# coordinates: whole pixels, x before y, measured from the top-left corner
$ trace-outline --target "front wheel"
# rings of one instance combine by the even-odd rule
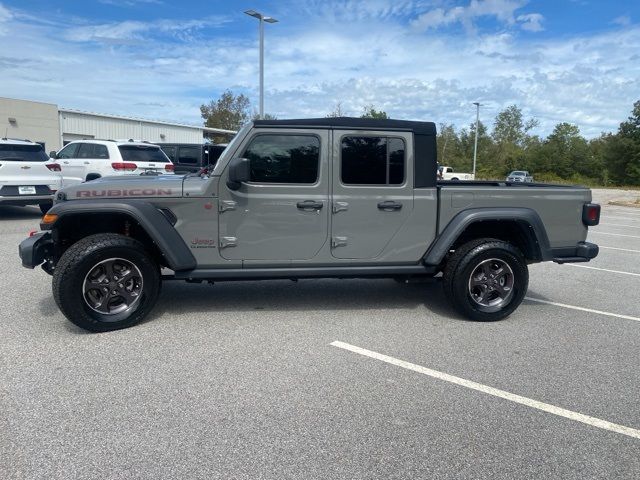
[[[86,330],[97,332],[114,330],[129,327],[141,322],[153,307],[157,299],[160,288],[160,275],[158,266],[147,253],[140,242],[122,235],[110,233],[90,235],[72,245],[62,256],[55,268],[53,276],[53,296],[62,313],[74,324]]]
[[[456,309],[469,319],[480,321],[496,321],[509,316],[522,302],[528,287],[528,270],[526,261],[520,251],[510,243],[494,239],[485,238],[469,242],[457,248],[448,261],[443,275],[443,285],[448,298]]]

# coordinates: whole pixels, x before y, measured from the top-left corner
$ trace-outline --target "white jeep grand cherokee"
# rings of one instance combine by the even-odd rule
[[[158,146],[146,142],[106,140],[80,140],[71,142],[56,153],[51,151],[52,158],[57,159],[61,166],[65,180],[78,181],[89,181],[101,177],[119,175],[138,175],[146,173],[165,174],[174,174],[174,165]]]

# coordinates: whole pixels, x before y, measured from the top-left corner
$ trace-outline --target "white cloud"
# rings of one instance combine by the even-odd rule
[[[544,27],[542,26],[542,22],[544,18],[541,14],[535,13],[530,14],[526,14],[517,16],[517,21],[521,23],[521,29],[533,32],[538,32],[544,30]]]
[[[13,19],[13,15],[11,11],[5,7],[4,7],[2,3],[0,3],[0,35],[2,35],[6,32],[5,27],[2,25],[8,22]]]
[[[363,105],[372,104],[387,111],[392,117],[431,120],[468,126],[474,119],[473,101],[482,101],[481,118],[488,125],[501,109],[515,102],[541,123],[538,133],[548,134],[559,121],[578,124],[584,134],[594,137],[604,130],[612,130],[627,117],[634,101],[638,100],[637,81],[640,76],[640,57],[633,58],[640,43],[640,27],[632,27],[586,36],[564,37],[560,40],[537,38],[535,42],[515,28],[494,33],[472,35],[424,32],[407,28],[408,16],[415,17],[425,8],[410,2],[402,3],[402,10],[385,9],[383,1],[379,0],[359,14],[349,6],[342,17],[339,10],[323,10],[318,18],[308,16],[302,22],[303,11],[270,12],[283,22],[269,27],[266,39],[266,110],[283,118],[326,115],[339,100],[350,114],[360,114]],[[226,88],[249,94],[253,104],[257,105],[258,54],[254,28],[246,34],[203,36],[201,24],[212,25],[209,20],[197,19],[177,22],[163,20],[92,24],[80,19],[61,26],[61,19],[46,24],[14,12],[13,21],[1,24],[10,29],[12,43],[0,42],[0,67],[3,71],[2,96],[48,101],[71,108],[200,124],[199,105],[217,96]],[[504,24],[522,25],[533,21],[515,14],[516,10],[502,9]],[[476,12],[490,10],[488,2],[475,2]],[[452,11],[436,4],[429,4],[445,13]],[[177,38],[186,29],[188,37]]]
[[[623,26],[628,26],[632,23],[629,15],[621,15],[623,16],[619,16],[614,19],[613,19],[611,23],[616,25]]]
[[[442,8],[436,8],[428,11],[418,16],[413,22],[413,26],[422,30],[434,29],[443,26],[460,23],[468,29],[473,28],[474,21],[481,17],[494,17],[499,21],[506,24],[511,25],[515,23],[515,12],[527,3],[523,0],[471,0],[468,6],[456,6],[448,9]]]

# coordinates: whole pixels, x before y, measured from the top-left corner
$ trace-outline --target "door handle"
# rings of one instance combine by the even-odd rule
[[[65,161],[62,163],[66,164],[69,164],[69,161]]]
[[[394,211],[401,210],[402,208],[402,203],[397,202],[393,201],[382,201],[384,202],[379,202],[377,206],[380,210],[390,211]]]
[[[88,165],[91,163],[87,161],[86,161],[82,163],[86,164],[84,165]]]
[[[307,210],[321,210],[323,207],[323,202],[315,201],[311,200],[307,200],[305,201],[299,202],[297,203],[297,207],[298,209]]]

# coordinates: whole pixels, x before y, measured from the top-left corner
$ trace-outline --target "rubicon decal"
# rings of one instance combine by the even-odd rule
[[[98,190],[80,190],[76,192],[76,197],[137,197],[160,196],[167,196],[173,194],[172,189],[152,188],[141,189],[137,188],[135,189],[120,189]]]

